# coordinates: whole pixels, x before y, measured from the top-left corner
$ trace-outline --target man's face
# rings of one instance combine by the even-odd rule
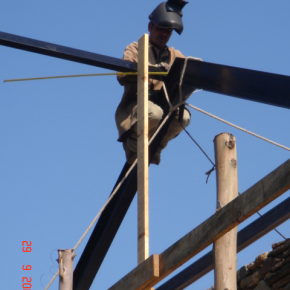
[[[149,36],[149,40],[156,45],[159,49],[163,49],[166,45],[170,38],[172,34],[173,29],[171,28],[162,28],[155,25],[151,22],[150,21],[148,26]]]

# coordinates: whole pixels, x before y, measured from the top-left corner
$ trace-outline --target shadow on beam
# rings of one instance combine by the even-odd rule
[[[241,251],[254,242],[271,231],[275,228],[280,225],[286,221],[290,218],[290,197],[272,209],[252,223],[243,229],[238,233],[237,248],[237,252]],[[188,267],[159,287],[155,290],[179,290],[184,289],[214,269],[213,261],[212,258],[213,252],[211,251],[192,264]]]

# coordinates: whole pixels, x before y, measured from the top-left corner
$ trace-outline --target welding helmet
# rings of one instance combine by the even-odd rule
[[[188,2],[181,0],[169,0],[166,2],[164,2],[158,5],[155,9],[149,16],[150,21],[155,25],[162,28],[171,28],[175,30],[179,35],[181,34],[183,30],[183,26],[182,17],[183,16],[182,9]]]

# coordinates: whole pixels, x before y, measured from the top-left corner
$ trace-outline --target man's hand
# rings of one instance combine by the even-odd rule
[[[169,64],[162,62],[160,64],[161,68],[162,66],[168,73],[171,67]]]

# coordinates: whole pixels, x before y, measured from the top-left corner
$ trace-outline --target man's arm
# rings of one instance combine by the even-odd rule
[[[134,42],[129,45],[126,48],[123,55],[123,60],[127,60],[133,62],[138,62],[138,43],[136,42]],[[138,83],[137,82],[137,76],[135,75],[120,75],[122,76],[117,76],[117,78],[119,82],[122,86],[134,84]]]

